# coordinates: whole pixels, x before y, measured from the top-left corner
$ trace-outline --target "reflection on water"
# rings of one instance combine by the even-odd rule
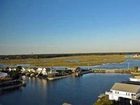
[[[62,79],[55,81],[48,81],[44,79],[32,78],[26,78],[27,86],[19,90],[4,94],[0,96],[0,104],[5,105],[61,105],[65,102],[70,103],[73,105],[93,105],[93,104],[96,100],[99,94],[100,94],[110,89],[114,82],[128,80],[128,79],[130,76],[131,75],[119,74],[88,74],[81,77],[76,78],[72,77],[67,77],[69,78]]]

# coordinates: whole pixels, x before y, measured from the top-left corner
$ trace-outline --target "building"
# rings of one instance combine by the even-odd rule
[[[41,75],[47,75],[47,73],[46,68],[43,68],[41,73],[43,74]]]
[[[0,78],[4,78],[8,76],[8,74],[3,72],[0,72]]]
[[[138,67],[138,71],[140,71],[140,67]]]
[[[23,66],[21,69],[22,74],[23,73],[27,72],[26,71],[26,70]]]
[[[29,68],[28,67],[27,72],[34,73],[36,72],[35,69],[31,68]]]
[[[42,72],[43,68],[40,67],[36,69],[36,72],[39,74]]]
[[[126,100],[129,101],[130,105],[135,105],[133,103],[139,102],[140,100],[140,85],[133,84],[121,83],[115,83],[111,89],[110,88],[110,92],[106,92],[106,96],[107,94],[109,96],[109,100],[117,101],[124,100],[122,101]],[[128,103],[127,105],[129,105]]]
[[[91,67],[89,66],[80,66],[76,68],[75,71],[75,72],[80,71],[87,71],[91,70]]]
[[[140,57],[140,55],[138,54],[133,55],[134,58],[136,58]]]
[[[47,74],[50,75],[65,75],[73,73],[72,72],[72,70],[66,67],[60,66],[56,66],[54,67],[50,67],[46,68]]]

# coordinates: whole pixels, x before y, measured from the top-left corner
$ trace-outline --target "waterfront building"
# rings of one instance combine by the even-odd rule
[[[134,58],[136,58],[140,57],[140,55],[138,54],[133,55]]]
[[[7,71],[12,71],[12,68],[8,67],[4,70]]]
[[[14,66],[9,66],[11,67],[7,67],[6,66],[5,71],[16,71],[16,67]]]
[[[140,99],[140,85],[133,84],[123,83],[115,83],[111,89],[109,90],[111,91],[104,93],[109,96],[109,100],[118,101],[119,102],[120,101],[124,102],[124,99],[126,101],[127,99],[127,104],[129,101],[130,105],[136,105],[132,103],[139,103]]]
[[[32,69],[28,68],[27,71],[30,72],[35,73],[36,72],[35,69]]]
[[[41,73],[43,74],[41,75],[47,75],[47,73],[46,68],[43,68]]]
[[[138,67],[138,71],[140,71],[140,67]]]
[[[39,75],[42,71],[44,69],[42,68],[37,68],[36,71]]]
[[[8,74],[3,72],[0,72],[0,78],[4,78],[8,76]]]
[[[22,74],[23,73],[27,72],[26,71],[26,70],[23,66],[21,69]]]
[[[50,75],[63,75],[72,73],[72,70],[66,67],[60,66],[56,66],[54,67],[50,67],[46,68],[47,74]]]

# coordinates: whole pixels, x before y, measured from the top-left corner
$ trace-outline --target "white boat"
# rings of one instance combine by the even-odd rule
[[[130,81],[139,82],[140,82],[140,79],[136,78],[129,78]]]

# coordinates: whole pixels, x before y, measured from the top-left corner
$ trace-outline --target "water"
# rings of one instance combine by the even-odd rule
[[[100,94],[103,93],[111,88],[114,83],[117,82],[124,81],[129,79],[130,75],[120,74],[87,74],[83,76],[78,78],[71,77],[59,80],[53,81],[48,81],[43,79],[31,78],[33,79],[28,78],[26,79],[27,83],[27,85],[26,87],[19,90],[14,91],[5,93],[0,95],[0,105],[61,105],[65,102],[70,103],[73,105],[93,105],[93,104],[97,99]],[[89,66],[95,69],[121,69],[132,68],[136,66],[139,66],[140,68],[140,60],[127,59],[125,62],[119,63],[106,64],[94,66]]]
[[[140,67],[140,60],[130,59],[126,59],[125,62],[119,63],[109,63],[100,65],[92,66],[81,66],[85,68],[98,69],[124,69],[133,68],[137,66]]]
[[[93,104],[97,99],[98,96],[111,88],[114,83],[126,80],[130,77],[130,75],[122,74],[94,74],[90,73],[92,74],[87,74],[81,77],[76,78],[72,77],[69,77],[64,79],[53,81],[48,81],[43,79],[31,78],[33,79],[29,78],[26,79],[27,83],[27,86],[21,89],[14,91],[5,93],[0,95],[0,105],[61,105],[65,102],[70,103],[73,105],[93,105]]]
[[[80,66],[86,69],[90,68],[93,69],[124,69],[133,68],[137,66],[140,67],[140,60],[132,59],[126,59],[124,62],[120,63],[109,63],[93,66]],[[33,65],[29,64],[17,64],[16,66],[30,67]],[[76,59],[72,60],[67,61],[69,62],[78,62],[78,60],[74,60]],[[0,67],[6,67],[6,65],[0,64]],[[59,68],[67,68],[63,66],[62,66]],[[57,68],[59,67],[57,66],[53,66]]]

